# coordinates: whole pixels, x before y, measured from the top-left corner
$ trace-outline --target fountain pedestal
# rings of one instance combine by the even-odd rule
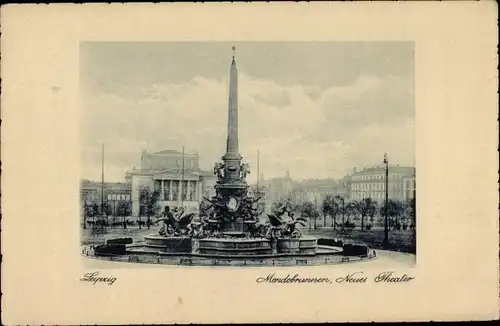
[[[240,234],[244,237],[244,224],[241,222],[228,222],[221,224],[220,229],[220,231],[224,234],[232,234],[236,235]]]

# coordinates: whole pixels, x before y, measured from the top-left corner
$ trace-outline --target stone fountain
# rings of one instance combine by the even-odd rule
[[[270,264],[274,265],[317,264],[325,264],[345,261],[341,243],[337,242],[318,245],[318,238],[302,235],[296,225],[301,224],[305,227],[305,218],[294,218],[293,213],[285,205],[275,214],[268,214],[266,223],[259,222],[256,205],[260,199],[249,196],[246,178],[250,171],[249,165],[244,163],[238,147],[238,73],[233,49],[233,54],[230,71],[230,77],[226,152],[222,157],[220,162],[216,162],[213,171],[217,178],[216,195],[211,198],[204,198],[209,209],[207,214],[196,221],[193,214],[174,216],[167,211],[161,220],[164,224],[159,233],[144,237],[144,244],[132,244],[127,247],[127,255],[135,255],[136,261],[145,262],[209,265],[263,265]],[[367,247],[359,248],[359,259],[372,258],[371,252]]]

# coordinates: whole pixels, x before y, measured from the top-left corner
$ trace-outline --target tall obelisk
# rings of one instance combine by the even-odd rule
[[[239,154],[238,143],[238,73],[235,58],[235,46],[232,47],[233,55],[230,69],[229,90],[228,117],[228,128],[226,152],[222,159],[225,163],[224,183],[227,184],[241,182],[240,177],[240,168],[242,156]]]
[[[238,73],[235,60],[235,48],[233,45],[233,54],[232,61],[230,69],[229,90],[228,117],[228,131],[226,153],[238,154],[238,88]]]
[[[228,130],[227,137],[226,152],[222,159],[224,168],[224,172],[223,176],[218,174],[221,170],[216,170],[220,163],[217,163],[214,171],[218,176],[219,180],[215,187],[217,194],[216,199],[218,203],[215,222],[222,233],[233,236],[245,236],[245,226],[255,224],[256,220],[250,220],[249,211],[248,185],[245,180],[247,172],[249,174],[248,164],[242,165],[242,157],[239,153],[238,142],[238,85],[237,81],[238,73],[236,66],[235,55],[235,47],[233,46],[233,55],[230,69],[229,90],[228,117]]]

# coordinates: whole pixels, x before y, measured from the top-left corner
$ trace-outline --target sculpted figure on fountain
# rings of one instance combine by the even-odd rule
[[[258,222],[257,223],[249,225],[248,231],[250,235],[251,236],[257,238],[262,238],[267,237],[269,230],[270,227],[269,222],[264,223]]]
[[[201,238],[205,236],[205,230],[204,226],[206,226],[201,222],[191,222],[188,226],[188,234],[190,237],[197,238]]]
[[[241,211],[242,215],[246,221],[253,221],[257,219],[258,215],[258,210],[255,204],[261,199],[260,197],[254,198],[248,197],[246,197],[243,199]]]
[[[163,236],[172,236],[187,235],[189,231],[189,227],[195,215],[194,213],[183,215],[185,211],[182,207],[178,212],[175,217],[170,211],[167,205],[165,211],[162,218],[157,219],[156,223],[163,222],[163,226],[159,229],[159,234]]]
[[[225,164],[221,162],[216,162],[214,166],[214,170],[213,171],[214,175],[216,175],[218,180],[217,182],[219,183],[223,182],[224,177],[223,173],[225,166]]]
[[[247,163],[242,163],[240,167],[240,175],[241,181],[245,182],[247,175],[250,174],[250,165]]]
[[[268,238],[277,238],[282,237],[301,238],[301,232],[297,228],[297,223],[305,227],[306,225],[306,219],[299,217],[295,220],[293,212],[286,206],[288,205],[283,205],[276,214],[268,214],[269,222],[270,226],[267,235]]]

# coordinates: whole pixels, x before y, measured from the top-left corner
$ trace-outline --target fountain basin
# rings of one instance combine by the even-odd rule
[[[277,242],[277,249],[279,253],[299,253],[300,251],[300,239],[298,238],[285,238],[283,239],[278,239]]]
[[[318,245],[316,254],[287,253],[269,254],[257,256],[253,255],[205,255],[193,253],[182,253],[166,252],[159,248],[147,247],[144,245],[135,244],[133,245],[127,245],[127,253],[124,255],[96,255],[89,246],[82,247],[82,254],[87,257],[96,259],[120,262],[155,264],[195,266],[228,266],[232,267],[273,266],[313,266],[349,263],[370,260],[377,258],[373,250],[369,250],[368,255],[345,256],[343,253],[343,248],[323,245]]]
[[[235,238],[204,238],[199,240],[198,252],[205,255],[226,256],[242,256],[257,255],[270,254],[271,252],[270,240],[263,238],[241,239]]]
[[[266,238],[241,238],[237,236],[225,238],[217,238],[219,237],[195,239],[188,236],[171,236],[149,235],[144,237],[144,246],[165,253],[190,253],[213,256],[265,256],[271,254],[292,254],[315,255],[317,248],[317,239],[313,237],[289,238],[280,238],[275,240],[276,250],[273,251],[273,242]]]
[[[187,236],[176,236],[168,237],[157,235],[149,235],[144,237],[146,247],[155,248],[161,249],[162,251],[170,253],[191,253],[192,249],[192,244],[191,237]]]
[[[311,254],[315,254],[317,247],[317,238],[311,237],[301,237],[299,238],[282,238],[277,240],[277,249],[278,253],[292,253]]]

